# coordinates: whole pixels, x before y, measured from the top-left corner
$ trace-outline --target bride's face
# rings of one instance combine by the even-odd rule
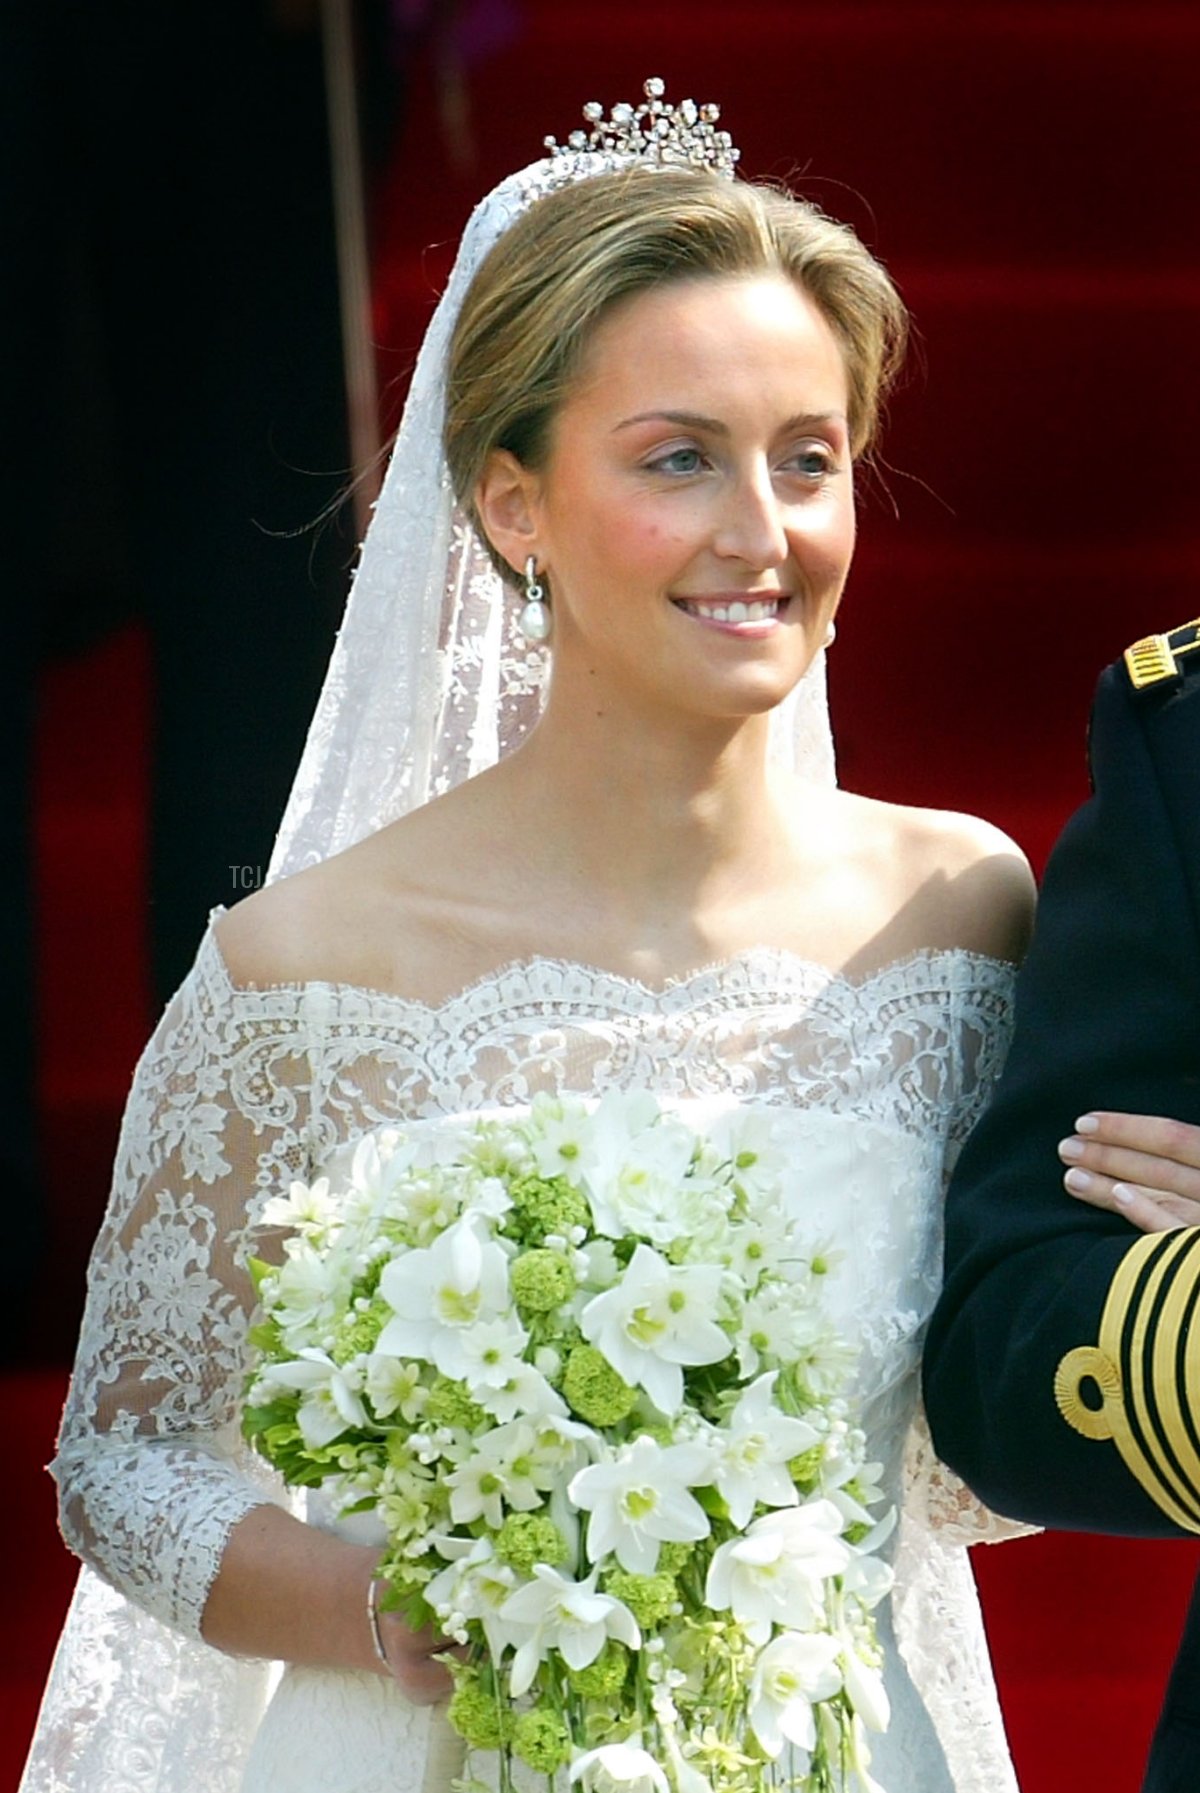
[[[530,482],[530,521],[553,594],[556,679],[570,667],[583,671],[595,696],[606,679],[661,705],[727,718],[763,713],[779,702],[801,677],[828,634],[850,563],[855,529],[845,367],[836,339],[813,302],[786,277],[767,275],[677,281],[624,302],[597,328],[576,385],[555,418],[547,463]]]

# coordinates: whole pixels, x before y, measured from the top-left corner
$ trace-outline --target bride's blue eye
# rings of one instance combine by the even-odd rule
[[[699,471],[704,464],[704,458],[700,450],[692,446],[682,446],[671,450],[645,463],[650,471],[671,474],[686,475]]]
[[[834,457],[830,449],[824,446],[810,446],[796,450],[789,458],[789,464],[795,467],[800,473],[809,478],[823,478],[836,470]]]

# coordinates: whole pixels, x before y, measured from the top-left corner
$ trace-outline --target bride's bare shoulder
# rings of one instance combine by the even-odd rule
[[[282,879],[250,895],[220,916],[215,927],[219,948],[232,982],[239,986],[261,986],[319,981],[355,981],[344,975],[349,968],[346,947],[353,938],[355,913],[361,906],[339,860],[349,858],[348,854]]]
[[[961,948],[1020,963],[1031,933],[1035,896],[1034,878],[1024,853],[1003,831],[980,818],[963,813],[899,805],[853,796],[847,798],[849,825],[858,835],[863,851],[892,882],[898,912],[904,915],[906,929],[928,946]]]
[[[419,994],[419,972],[437,950],[438,904],[431,898],[427,829],[413,817],[397,822],[327,860],[264,887],[225,912],[216,923],[217,942],[231,980],[237,986],[262,986],[322,981]]]

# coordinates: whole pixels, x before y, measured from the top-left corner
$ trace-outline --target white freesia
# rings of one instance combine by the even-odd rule
[[[860,1463],[858,1459],[860,1440],[855,1438],[847,1450],[842,1434],[836,1432],[831,1441],[831,1449],[823,1466],[823,1490],[839,1508],[847,1524],[872,1526],[876,1519],[869,1509],[879,1503],[884,1495],[881,1480],[883,1465],[877,1462]]]
[[[516,1511],[532,1511],[542,1504],[543,1494],[553,1486],[562,1459],[558,1452],[541,1444],[532,1424],[524,1420],[495,1427],[476,1440],[470,1456],[443,1479],[451,1491],[450,1514],[455,1524],[470,1524],[482,1517],[491,1529],[498,1529],[503,1520],[503,1507]]]
[[[322,1236],[338,1213],[338,1204],[330,1198],[330,1178],[322,1175],[310,1185],[299,1180],[293,1181],[286,1196],[274,1196],[264,1204],[261,1220],[268,1226],[294,1229],[304,1237]]]
[[[443,1374],[460,1380],[467,1372],[461,1335],[480,1322],[503,1314],[509,1306],[507,1259],[501,1246],[491,1239],[484,1221],[468,1212],[438,1237],[432,1246],[407,1252],[385,1265],[378,1290],[395,1314],[380,1333],[376,1348],[383,1353],[432,1360]]]
[[[518,1585],[514,1570],[496,1557],[491,1541],[485,1537],[474,1540],[439,1539],[438,1549],[465,1545],[466,1549],[455,1549],[453,1560],[426,1584],[425,1599],[441,1621],[448,1635],[467,1642],[466,1624],[477,1619],[484,1629],[489,1649],[498,1661],[504,1650],[518,1641],[520,1633],[501,1619],[500,1609]]]
[[[842,1575],[843,1590],[848,1594],[853,1594],[870,1611],[893,1589],[895,1577],[893,1568],[878,1557],[864,1553],[865,1540],[855,1545],[852,1560]],[[890,1516],[894,1520],[894,1509]]]
[[[582,1160],[583,1181],[597,1232],[615,1239],[635,1233],[663,1246],[690,1232],[689,1218],[681,1214],[681,1202],[692,1208],[691,1225],[698,1221],[712,1200],[708,1186],[686,1175],[697,1145],[692,1131],[676,1118],[662,1115],[653,1096],[612,1091],[603,1099],[596,1112],[591,1139]]]
[[[806,1301],[799,1299],[794,1289],[777,1284],[753,1293],[742,1307],[736,1340],[740,1370],[744,1376],[753,1376],[762,1368],[764,1359],[774,1363],[796,1362],[811,1353],[821,1332],[821,1323]]]
[[[503,1388],[520,1366],[529,1336],[516,1315],[511,1313],[485,1320],[461,1330],[455,1343],[462,1366],[460,1374],[474,1398],[479,1399],[483,1392]]]
[[[605,1745],[583,1753],[572,1762],[569,1773],[569,1783],[581,1782],[585,1793],[669,1793],[667,1777],[661,1767],[646,1750],[629,1743]]]
[[[303,1397],[297,1411],[296,1419],[306,1445],[311,1449],[322,1449],[350,1427],[367,1425],[367,1415],[359,1394],[357,1375],[335,1364],[328,1354],[316,1349],[304,1349],[293,1361],[269,1365],[261,1371],[256,1381],[256,1395],[276,1389],[302,1391]]]
[[[776,1118],[771,1111],[736,1105],[715,1116],[707,1131],[710,1146],[731,1164],[736,1185],[741,1191],[758,1198],[770,1198],[791,1169],[789,1160],[778,1143]]]
[[[761,1651],[754,1666],[749,1696],[749,1722],[764,1752],[773,1760],[779,1756],[786,1741],[806,1753],[812,1750],[817,1740],[813,1708],[815,1702],[835,1695],[843,1684],[837,1661],[838,1641],[827,1635],[788,1631],[778,1636]]]
[[[642,1636],[631,1612],[620,1600],[597,1591],[597,1568],[583,1582],[576,1582],[544,1564],[536,1564],[531,1581],[511,1595],[499,1611],[502,1621],[521,1628],[524,1634],[514,1656],[510,1682],[512,1697],[519,1698],[532,1684],[539,1665],[551,1649],[557,1650],[569,1668],[579,1670],[594,1662],[610,1635],[634,1650],[640,1646]]]
[[[730,1340],[717,1322],[724,1273],[717,1267],[672,1265],[652,1248],[639,1242],[620,1282],[588,1302],[580,1315],[580,1329],[631,1386],[642,1386],[661,1413],[674,1417],[683,1402],[682,1365],[696,1366],[718,1362],[730,1354]]]
[[[516,1361],[503,1381],[497,1385],[490,1383],[472,1384],[472,1393],[478,1404],[499,1421],[505,1423],[522,1416],[537,1420],[564,1417],[567,1412],[566,1404],[541,1371],[527,1362]]]
[[[367,1357],[364,1372],[364,1388],[377,1418],[385,1419],[398,1411],[403,1419],[410,1424],[417,1422],[428,1398],[428,1392],[421,1384],[417,1366],[374,1351]]]
[[[543,1092],[536,1096],[531,1113],[530,1146],[538,1173],[545,1178],[564,1176],[573,1184],[579,1182],[583,1163],[590,1150],[592,1137],[592,1120],[583,1102],[564,1097],[556,1098]]]
[[[316,1344],[321,1335],[334,1323],[345,1302],[353,1271],[335,1254],[325,1256],[308,1240],[292,1239],[287,1242],[285,1261],[272,1276],[272,1313],[291,1349]]]
[[[393,1205],[394,1192],[408,1174],[418,1155],[417,1141],[395,1128],[382,1128],[367,1134],[357,1143],[351,1165],[350,1179],[351,1187],[363,1196],[369,1206],[382,1213],[392,1213],[396,1211]]]
[[[603,1460],[579,1471],[568,1486],[568,1496],[578,1507],[590,1513],[586,1536],[588,1555],[597,1562],[612,1552],[626,1571],[649,1575],[656,1570],[661,1542],[691,1542],[707,1536],[711,1526],[704,1510],[688,1490],[711,1481],[712,1458],[705,1446],[681,1443],[664,1448],[645,1435]]]
[[[778,1373],[772,1372],[758,1377],[741,1397],[726,1426],[713,1434],[715,1461],[714,1481],[729,1508],[731,1523],[740,1530],[746,1526],[757,1503],[775,1507],[797,1504],[798,1496],[786,1464],[817,1444],[821,1436],[809,1422],[784,1414],[772,1401]]]
[[[731,1610],[753,1643],[765,1644],[775,1623],[811,1628],[822,1619],[825,1581],[843,1571],[852,1559],[852,1549],[841,1537],[841,1515],[831,1502],[819,1499],[761,1516],[743,1536],[722,1544],[713,1555],[706,1582],[706,1601],[715,1611]]]

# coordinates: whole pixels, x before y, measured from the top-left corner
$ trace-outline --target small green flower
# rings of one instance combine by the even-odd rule
[[[620,1692],[625,1680],[629,1658],[626,1647],[610,1638],[600,1653],[592,1663],[578,1670],[568,1669],[566,1678],[572,1688],[585,1698],[599,1700],[612,1699]]]
[[[518,1225],[504,1229],[543,1237],[547,1234],[566,1235],[576,1226],[587,1226],[590,1217],[586,1198],[563,1177],[551,1179],[530,1176],[513,1180],[509,1186],[509,1193],[514,1205],[514,1216]]]
[[[514,1752],[536,1771],[551,1774],[568,1763],[573,1752],[571,1733],[565,1721],[552,1711],[534,1710],[520,1714],[513,1727],[512,1744]]]
[[[367,1354],[373,1351],[382,1328],[392,1316],[391,1311],[383,1300],[377,1299],[363,1312],[352,1311],[347,1314],[339,1326],[331,1355],[337,1364],[344,1365],[360,1354]]]
[[[545,1248],[538,1248],[526,1252],[517,1257],[510,1267],[510,1285],[517,1307],[529,1313],[549,1312],[566,1302],[574,1291],[575,1279],[570,1264],[558,1253]]]
[[[431,1390],[424,1414],[425,1423],[432,1428],[445,1427],[463,1429],[473,1433],[480,1432],[492,1423],[483,1409],[472,1400],[463,1383],[439,1377]]]
[[[470,1747],[488,1750],[499,1749],[510,1738],[512,1715],[507,1703],[484,1685],[475,1671],[460,1674],[447,1710],[448,1721]]]
[[[695,1548],[692,1543],[672,1541],[666,1541],[660,1544],[658,1564],[660,1573],[676,1577],[686,1566],[691,1559]]]
[[[514,1513],[507,1516],[493,1540],[496,1556],[523,1574],[530,1574],[535,1564],[540,1562],[552,1567],[566,1561],[569,1554],[567,1543],[553,1521],[545,1515],[534,1513]]]
[[[794,1483],[802,1488],[812,1483],[819,1472],[824,1454],[824,1446],[816,1445],[788,1462],[788,1471]]]
[[[589,1424],[604,1427],[617,1424],[631,1412],[636,1402],[636,1393],[593,1345],[579,1345],[572,1350],[567,1361],[563,1382],[563,1393],[573,1410]]]
[[[672,1576],[664,1573],[645,1575],[615,1569],[604,1577],[604,1591],[626,1604],[641,1629],[652,1630],[671,1615],[679,1600],[678,1588]]]

